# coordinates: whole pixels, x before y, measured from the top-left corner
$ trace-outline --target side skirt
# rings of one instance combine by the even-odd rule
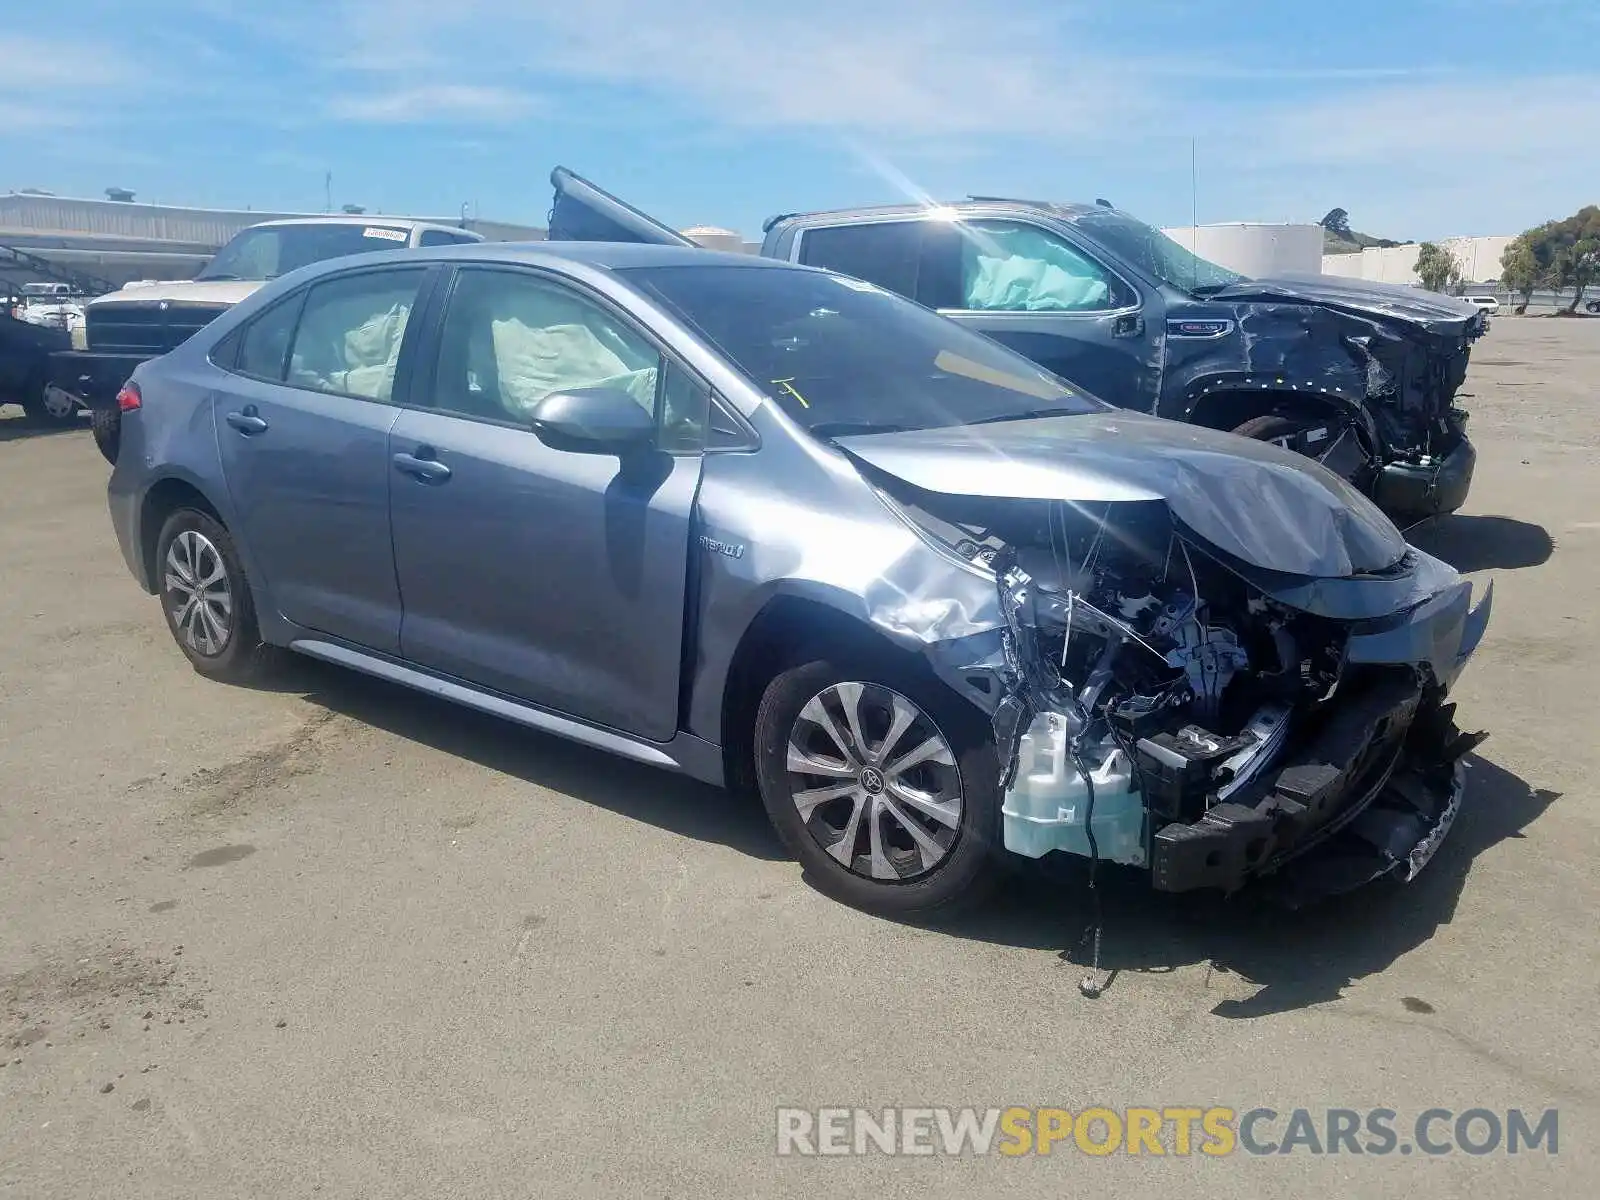
[[[349,668],[532,728],[652,766],[680,772],[716,786],[723,786],[723,762],[721,748],[681,730],[669,743],[658,743],[636,738],[618,731],[591,725],[449,677],[432,674],[415,667],[331,641],[301,637],[289,642],[289,650]]]

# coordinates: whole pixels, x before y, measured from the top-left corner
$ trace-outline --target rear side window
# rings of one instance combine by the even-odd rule
[[[424,229],[420,235],[419,246],[424,247],[475,243],[480,239],[464,234],[456,234],[446,230],[438,229]]]
[[[273,306],[252,321],[243,332],[234,366],[240,373],[272,381],[280,381],[284,378],[289,348],[305,294],[301,292]]]
[[[803,231],[800,261],[807,265],[824,268],[862,279],[908,298],[916,298],[923,237],[923,224],[917,220],[822,227]]]
[[[423,268],[365,273],[337,278],[310,288],[289,351],[286,382],[297,387],[385,402],[391,399],[396,369],[404,335],[424,274]]]

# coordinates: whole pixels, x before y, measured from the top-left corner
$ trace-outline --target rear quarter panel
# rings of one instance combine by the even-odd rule
[[[123,415],[120,451],[108,485],[108,500],[123,552],[141,585],[152,591],[153,583],[135,559],[141,556],[147,539],[156,536],[158,530],[147,527],[146,501],[162,481],[177,480],[198,491],[230,530],[238,527],[222,473],[213,401],[216,369],[199,353],[186,349],[141,365],[131,377],[143,396],[140,409]],[[240,542],[239,552],[252,579],[260,578],[253,569],[248,546]]]

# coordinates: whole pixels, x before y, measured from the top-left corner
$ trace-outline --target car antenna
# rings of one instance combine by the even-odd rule
[[[1197,246],[1198,231],[1197,208],[1197,138],[1191,136],[1191,293],[1198,284],[1198,276],[1197,267],[1198,263]]]

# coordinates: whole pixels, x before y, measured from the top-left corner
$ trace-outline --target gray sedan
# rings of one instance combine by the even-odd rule
[[[774,261],[661,246],[461,246],[318,263],[267,286],[166,357],[142,365],[122,393],[123,449],[109,486],[113,525],[134,578],[159,599],[178,647],[204,676],[243,681],[283,649],[328,660],[633,759],[760,793],[778,831],[820,884],[845,901],[888,914],[946,908],[979,898],[1002,856],[1074,855],[1144,871],[1159,890],[1236,889],[1258,876],[1313,895],[1423,868],[1461,804],[1461,759],[1477,739],[1456,731],[1446,693],[1484,632],[1489,609],[1449,567],[1412,548],[1371,503],[1314,462],[1268,445],[1114,409],[983,337],[862,281]]]

